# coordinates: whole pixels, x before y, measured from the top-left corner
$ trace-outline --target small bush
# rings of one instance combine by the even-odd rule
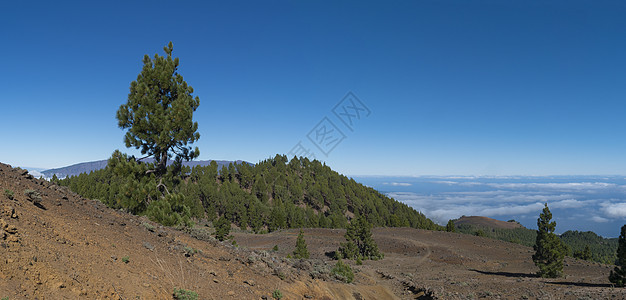
[[[42,199],[41,196],[41,195],[38,191],[30,189],[26,189],[23,193],[27,196],[28,200],[36,204],[40,203]]]
[[[129,256],[124,256],[123,258],[122,256],[122,261],[127,264],[129,263]]]
[[[6,189],[4,190],[4,194],[9,200],[13,200],[14,198],[14,192],[10,190]],[[9,299],[7,298],[3,298],[3,300],[5,299]]]
[[[277,252],[279,251],[278,245],[274,245],[274,248],[273,246],[272,251]]]
[[[151,224],[146,222],[142,222],[141,225],[149,231],[152,232],[156,231],[155,230],[155,226],[154,226]]]
[[[282,299],[283,297],[283,295],[281,291],[277,289],[273,291],[272,296],[273,298],[279,300],[277,299]]]
[[[186,246],[184,247],[185,255],[186,257],[190,257],[199,252],[199,250],[191,247]]]
[[[350,266],[346,263],[345,263],[340,259],[335,265],[332,269],[331,272],[336,278],[342,281],[347,283],[351,283],[354,279],[354,274]]]
[[[174,292],[173,295],[174,299],[179,300],[196,300],[198,299],[198,295],[196,292],[189,290],[174,288]]]

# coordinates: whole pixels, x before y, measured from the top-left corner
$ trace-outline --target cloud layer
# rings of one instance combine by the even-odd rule
[[[455,219],[465,215],[478,215],[502,219],[505,218],[526,219],[526,226],[531,228],[546,202],[552,211],[554,218],[559,218],[562,222],[581,226],[613,226],[626,220],[626,178],[612,178],[606,181],[596,178],[584,178],[567,182],[561,179],[550,182],[550,178],[540,178],[535,182],[522,182],[530,180],[524,177],[517,182],[510,178],[503,180],[494,179],[441,177],[436,180],[425,181],[417,178],[415,182],[404,184],[385,183],[386,186],[416,186],[409,191],[391,191],[388,195],[420,211],[439,224],[444,224],[450,219]],[[429,186],[423,192],[422,188],[425,185]]]

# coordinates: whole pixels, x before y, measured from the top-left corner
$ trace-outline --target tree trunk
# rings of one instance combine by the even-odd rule
[[[168,161],[167,151],[165,152],[163,152],[159,155],[161,155],[157,168],[159,171],[160,175],[162,175],[164,174],[167,167],[167,159]]]

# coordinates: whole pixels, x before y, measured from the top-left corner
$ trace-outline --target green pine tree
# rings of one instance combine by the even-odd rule
[[[302,229],[301,228],[297,238],[296,244],[296,248],[293,252],[293,257],[297,259],[307,259],[311,256],[310,255],[308,251],[306,242],[304,238],[304,233]]]
[[[127,103],[120,106],[116,115],[119,127],[127,130],[124,140],[127,147],[134,147],[141,150],[142,155],[154,156],[157,163],[157,173],[161,174],[165,173],[168,158],[175,154],[177,161],[190,160],[199,156],[199,148],[193,149],[187,145],[199,140],[198,123],[193,121],[193,113],[199,106],[199,97],[192,97],[193,89],[183,80],[183,76],[178,73],[179,59],[172,57],[173,46],[171,42],[164,48],[167,58],[156,54],[152,60],[147,54],[143,59],[144,66],[136,81],[131,82]]]
[[[621,233],[618,239],[617,260],[617,264],[613,271],[610,272],[609,279],[612,283],[619,287],[624,287],[626,284],[626,225],[621,227]]]
[[[372,238],[371,227],[370,223],[363,217],[361,216],[352,220],[352,222],[348,225],[345,236],[347,243],[342,243],[340,248],[338,251],[341,257],[348,259],[369,259],[376,260],[384,258],[384,254],[378,250],[378,246]]]
[[[224,241],[228,236],[230,232],[231,226],[231,222],[225,216],[221,216],[214,224],[215,230],[215,237],[220,241]]]
[[[551,221],[552,215],[546,203],[544,208],[538,219],[537,223],[538,227],[536,241],[534,248],[536,252],[532,257],[535,264],[540,269],[537,274],[542,277],[549,278],[561,277],[563,270],[563,261],[567,250],[565,246],[559,238],[554,232],[557,222]]]
[[[449,220],[446,226],[446,231],[449,232],[456,232],[455,225],[453,220]]]

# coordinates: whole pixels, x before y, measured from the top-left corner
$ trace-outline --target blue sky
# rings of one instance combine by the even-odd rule
[[[2,107],[0,161],[17,166],[49,168],[107,158],[116,148],[134,154],[122,144],[123,131],[116,126],[115,111],[126,102],[130,84],[140,71],[143,54],[163,54],[163,46],[173,40],[174,55],[181,59],[180,71],[202,102],[194,117],[199,124],[201,159],[240,159],[256,162],[279,153],[287,153],[299,142],[339,172],[350,175],[366,174],[389,175],[479,175],[626,174],[626,144],[623,133],[626,128],[626,4],[615,1],[401,1],[395,3],[362,1],[231,1],[227,3],[183,1],[120,2],[4,2],[0,4],[3,68],[0,74]],[[325,116],[346,136],[326,157],[306,136]],[[360,117],[349,130],[332,110],[351,90],[372,113]]]

